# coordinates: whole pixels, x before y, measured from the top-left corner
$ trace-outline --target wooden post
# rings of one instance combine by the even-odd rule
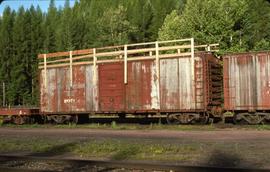
[[[73,80],[73,75],[72,62],[73,62],[72,59],[72,51],[69,52],[69,58],[70,56],[69,60],[70,58],[70,88],[72,88]]]
[[[124,83],[127,84],[127,45],[124,45]]]
[[[194,62],[195,58],[194,55],[195,57],[194,50],[194,38],[191,38],[191,69],[192,79],[194,82],[194,63],[195,61]]]
[[[207,45],[207,51],[210,52],[211,50],[211,49],[210,45]]]
[[[157,40],[155,43],[155,50],[156,64],[157,77],[159,81],[159,46]]]
[[[157,97],[158,105],[158,109],[160,109],[160,101],[161,103],[160,98],[160,70],[159,55],[159,45],[157,40],[155,43],[155,57],[156,69],[157,85]]]
[[[96,52],[96,48],[93,48],[93,82],[95,83],[97,78],[95,77],[97,77],[96,74],[96,67],[97,61]]]
[[[5,105],[5,82],[1,83],[3,84],[3,108]]]
[[[44,54],[44,83],[45,89],[47,86],[47,63],[46,54]]]
[[[195,63],[194,46],[194,38],[191,38],[190,42],[191,40],[191,73],[192,79],[191,83],[192,81],[193,94],[194,98],[193,98],[195,103],[194,106],[196,109],[196,87],[195,89],[196,85],[195,80],[195,74],[194,76],[195,70],[195,65],[194,67]]]

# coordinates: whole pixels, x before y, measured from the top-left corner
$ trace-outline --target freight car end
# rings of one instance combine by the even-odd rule
[[[223,69],[224,77],[224,108],[227,112],[232,114],[234,118],[234,123],[255,124],[261,124],[270,122],[270,59],[269,52],[258,52],[238,53],[228,54],[223,57],[224,65]]]

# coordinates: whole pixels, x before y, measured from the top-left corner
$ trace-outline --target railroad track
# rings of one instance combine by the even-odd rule
[[[215,171],[222,172],[266,172],[270,171],[266,169],[255,169],[233,168],[220,167],[198,166],[184,166],[163,164],[149,163],[141,163],[117,161],[102,161],[90,160],[68,159],[63,159],[43,157],[29,156],[0,155],[0,171],[11,172],[18,172],[16,171],[25,172],[30,172],[34,171],[36,172],[67,171],[126,171],[153,171],[184,172],[217,172]],[[51,168],[43,169],[33,168],[35,163],[42,163],[43,167],[47,163],[51,165],[59,165],[63,168],[60,169],[55,168],[49,169]],[[32,168],[22,166],[28,163],[31,163]],[[64,169],[62,165],[70,166]]]

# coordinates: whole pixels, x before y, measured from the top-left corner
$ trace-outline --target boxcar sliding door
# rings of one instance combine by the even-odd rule
[[[124,103],[124,73],[123,63],[119,62],[120,63],[110,63],[100,64],[99,67],[99,95],[100,99],[99,104],[99,108],[101,111],[110,112],[116,112],[123,111],[125,110]]]

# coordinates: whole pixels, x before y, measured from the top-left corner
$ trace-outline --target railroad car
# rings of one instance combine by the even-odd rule
[[[237,123],[260,124],[269,122],[270,118],[270,61],[269,52],[258,52],[254,53],[240,53],[228,54],[223,57],[224,64],[223,68],[224,82],[224,108],[227,112],[232,114],[234,118],[234,122]]]
[[[126,114],[141,115],[166,115],[169,123],[177,124],[200,123],[206,123],[210,117],[221,117],[222,113],[221,107],[222,101],[222,67],[219,59],[214,56],[209,50],[218,44],[194,46],[194,38],[188,39],[132,44],[109,47],[44,54],[39,54],[40,84],[40,113],[47,118],[48,121],[53,121],[57,123],[72,122],[77,122],[79,118],[88,118],[88,115],[116,114],[120,116],[125,116]]]
[[[2,117],[3,122],[6,123],[10,122],[13,123],[20,125],[20,124],[29,123],[33,123],[33,122],[41,120],[39,114],[39,108],[17,107],[3,107],[1,108],[0,109],[0,117]]]

